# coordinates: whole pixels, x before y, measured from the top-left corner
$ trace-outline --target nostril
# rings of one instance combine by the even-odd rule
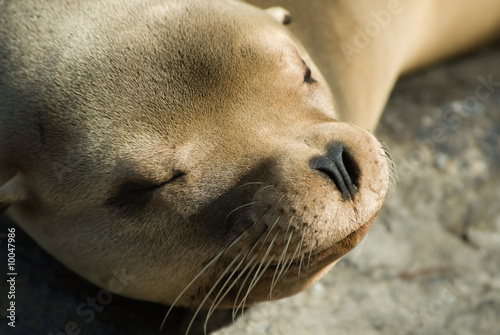
[[[358,186],[360,171],[357,163],[344,145],[336,143],[329,146],[325,156],[318,156],[313,158],[310,163],[312,169],[321,172],[334,182],[336,186],[341,193],[344,200],[354,199],[358,191]]]
[[[338,166],[346,180],[349,180],[349,184],[353,185],[357,190],[359,183],[360,170],[355,160],[344,145],[340,144],[334,144],[329,146],[327,152],[329,159],[333,161]]]

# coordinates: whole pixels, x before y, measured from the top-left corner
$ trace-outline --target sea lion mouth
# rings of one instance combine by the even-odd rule
[[[342,257],[350,251],[359,244],[364,237],[368,231],[371,224],[377,215],[375,215],[372,219],[344,238],[333,245],[317,253],[311,257],[310,262],[323,262],[325,261],[332,262]]]
[[[287,261],[286,266],[287,272],[294,273],[301,271],[303,267],[307,268],[312,267],[323,267],[336,261],[345,255],[360,243],[366,234],[377,215],[376,215],[367,222],[344,238],[330,246],[317,252],[311,254],[306,257],[298,257],[291,261]],[[278,263],[271,263],[268,267],[266,271],[272,272],[282,265]]]
[[[279,262],[273,261],[262,261],[257,263],[249,269],[243,270],[235,269],[220,279],[220,283],[227,283],[218,287],[221,293],[226,286],[226,290],[221,299],[218,294],[214,299],[219,301],[215,304],[223,308],[246,305],[247,306],[261,301],[281,299],[299,292],[310,286],[321,277],[323,273],[357,245],[366,234],[377,215],[374,215],[370,220],[341,240],[326,248],[310,255],[297,257]]]

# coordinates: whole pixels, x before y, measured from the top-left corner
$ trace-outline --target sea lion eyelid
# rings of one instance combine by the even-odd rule
[[[312,84],[318,82],[313,78],[312,78],[311,74],[311,70],[307,65],[303,59],[302,58],[302,62],[305,67],[304,82],[308,84]]]
[[[166,185],[173,182],[187,174],[181,171],[174,171],[170,178],[167,180],[162,182],[147,180],[132,180],[124,182],[119,186],[118,191],[115,195],[105,201],[104,207],[111,208],[117,208],[124,214],[129,215],[135,212],[135,210],[140,209],[147,205],[151,200],[154,194],[154,192]]]
[[[128,194],[133,193],[148,192],[153,191],[159,188],[165,184],[163,183],[159,183],[161,184],[149,182],[148,181],[140,182],[132,181],[134,182],[128,182],[124,184],[120,187],[120,194]]]
[[[150,192],[160,188],[165,185],[171,183],[176,180],[184,176],[186,173],[182,171],[174,171],[169,179],[161,182],[145,180],[139,181],[136,180],[132,181],[128,181],[124,183],[120,186],[120,194],[127,193],[146,192]]]

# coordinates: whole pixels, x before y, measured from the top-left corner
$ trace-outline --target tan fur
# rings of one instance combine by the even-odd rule
[[[168,304],[230,307],[289,296],[309,286],[363,238],[384,202],[389,176],[387,156],[376,139],[361,127],[339,121],[338,114],[372,129],[399,72],[461,50],[492,31],[497,5],[491,1],[488,16],[467,42],[457,38],[446,51],[436,48],[434,39],[427,50],[426,34],[418,35],[419,25],[409,20],[428,9],[439,24],[438,9],[425,2],[402,14],[386,32],[348,63],[338,46],[356,24],[362,24],[367,9],[376,8],[382,1],[281,1],[255,1],[259,6],[274,8],[264,11],[240,1],[220,0],[214,1],[50,1],[0,1],[0,200],[7,213],[43,247],[63,263],[92,282],[105,287],[116,272],[123,271],[134,278],[119,294]],[[357,194],[347,201],[333,182],[311,166],[315,158],[324,156],[333,143],[341,143],[358,170]],[[307,45],[327,76],[326,81],[298,39]],[[287,12],[275,6],[287,4],[296,21],[287,29]],[[317,82],[305,83],[306,64]],[[402,58],[410,45],[414,46],[410,59]],[[402,43],[405,38],[416,39],[420,44]]]
[[[325,77],[332,90],[338,112],[342,119],[373,130],[376,126],[385,104],[395,82],[400,75],[484,44],[500,37],[500,2],[495,0],[481,0],[477,1],[461,0],[451,2],[435,0],[336,0],[332,1],[314,0],[308,1],[286,0],[251,0],[250,2],[258,6],[282,6],[291,12],[295,22],[288,27],[302,42]],[[366,36],[365,41],[359,41],[360,31]],[[383,16],[388,14],[389,19],[385,21]]]

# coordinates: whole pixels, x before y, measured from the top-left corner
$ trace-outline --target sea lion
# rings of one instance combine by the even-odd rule
[[[53,256],[91,282],[129,297],[176,305],[231,307],[285,297],[303,290],[320,277],[329,267],[359,242],[378,213],[386,194],[389,175],[387,157],[379,142],[366,129],[338,121],[328,85],[300,43],[286,30],[287,11],[273,7],[268,12],[239,1],[121,1],[95,1],[1,2],[1,15],[0,162],[0,200],[8,215]],[[118,285],[117,278],[125,278],[126,285]]]
[[[442,40],[425,41],[432,28],[419,29],[399,29],[406,19],[398,18],[363,50],[348,49],[351,38],[356,38],[356,28],[380,2],[356,1],[309,2],[285,1],[296,20],[288,30],[289,14],[275,1],[251,2],[270,9],[264,10],[242,1],[224,0],[208,1],[178,0],[113,2],[109,0],[68,2],[55,0],[41,3],[0,1],[0,207],[52,255],[85,278],[116,293],[135,298],[182,306],[235,307],[293,295],[311,285],[363,238],[385,200],[391,167],[385,150],[366,128],[373,128],[398,73],[469,47],[498,31],[499,4],[484,0],[486,12],[480,23],[462,24],[466,37],[442,48],[434,48]],[[439,6],[422,1],[418,11],[408,11],[405,17],[420,19],[426,8],[435,14]],[[312,47],[314,58],[327,74],[328,83],[300,42]],[[446,13],[451,28],[463,12],[455,10]],[[125,278],[126,285],[111,285],[117,278]],[[362,126],[341,121],[339,115]],[[402,43],[405,37],[420,43]],[[433,24],[441,22],[434,14]]]

